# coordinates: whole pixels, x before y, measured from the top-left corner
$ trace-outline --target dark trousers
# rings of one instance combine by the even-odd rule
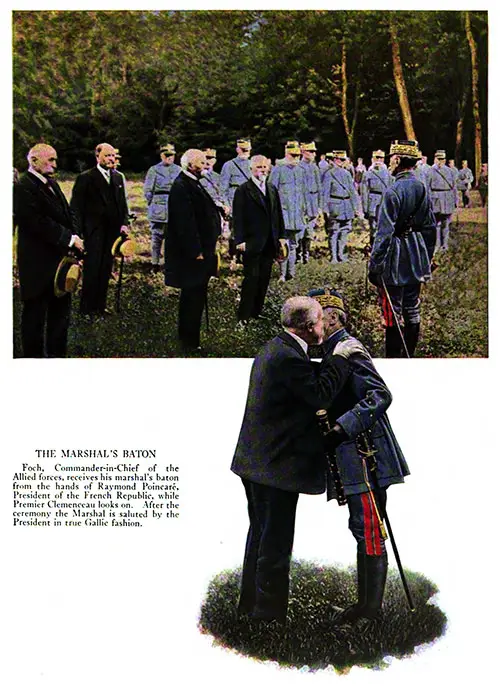
[[[254,254],[243,253],[244,276],[242,285],[240,305],[238,311],[238,320],[247,320],[251,317],[256,317],[261,314],[263,307],[271,275],[274,257],[274,247],[272,243],[267,245],[262,253]]]
[[[399,319],[402,319],[405,325],[420,323],[420,297],[421,283],[417,283],[404,286],[398,286],[388,285],[387,288],[394,310]],[[395,317],[386,293],[384,287],[379,287],[379,294],[385,326],[388,327],[396,326]]]
[[[375,556],[381,556],[385,554],[386,550],[384,540],[381,535],[380,526],[373,500],[369,493],[364,493],[351,495],[347,497],[347,502],[349,510],[349,528],[357,543],[358,552],[366,555]],[[381,518],[385,509],[387,498],[387,488],[380,489],[380,494],[374,497]]]
[[[65,357],[67,349],[67,337],[70,320],[71,298],[69,294],[58,298],[54,295],[52,283],[49,288],[41,295],[23,302],[23,306],[21,322],[21,332],[23,353],[24,357],[36,358],[45,357],[45,349],[48,357]]]
[[[102,314],[105,310],[109,281],[112,269],[113,259],[111,248],[118,235],[117,233],[107,233],[97,229],[90,237],[85,239],[86,256],[84,260],[82,290],[80,304],[80,309],[83,314]]]
[[[242,478],[247,498],[250,523],[246,544],[238,611],[240,615],[246,614],[256,619],[276,619],[283,622],[286,618],[289,589],[289,571],[293,545],[296,508],[299,494],[281,490],[276,488],[254,483]]]
[[[197,348],[200,344],[200,333],[202,316],[206,301],[207,294],[208,280],[195,286],[185,287],[181,289],[179,304],[178,335],[181,342],[186,348]]]

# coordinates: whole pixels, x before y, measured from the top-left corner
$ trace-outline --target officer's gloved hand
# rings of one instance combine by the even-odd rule
[[[355,354],[359,354],[366,358],[366,359],[370,359],[368,354],[365,348],[360,342],[353,338],[348,338],[348,339],[338,342],[333,351],[333,355],[338,355],[344,358],[344,359],[348,359],[351,355]]]
[[[382,284],[382,278],[380,274],[372,273],[374,272],[369,272],[368,277],[368,281],[369,279],[370,283],[376,286],[381,286]]]

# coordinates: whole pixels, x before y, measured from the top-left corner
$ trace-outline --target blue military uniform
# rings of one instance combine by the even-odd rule
[[[352,225],[352,221],[359,207],[359,198],[354,187],[353,177],[346,169],[336,164],[325,172],[322,182],[323,207],[327,217],[326,229],[329,241],[332,263],[347,261],[346,249],[347,239]],[[338,156],[334,150],[334,158],[345,159],[345,151],[340,151]]]
[[[290,279],[295,276],[296,255],[298,238],[306,229],[307,206],[306,195],[306,177],[303,168],[297,163],[288,161],[284,164],[275,166],[272,170],[270,176],[270,183],[278,190],[282,208],[285,227],[285,236],[288,242],[289,252],[288,258],[280,262],[280,280]],[[300,156],[300,148],[290,146],[287,142],[287,151],[294,155]]]
[[[151,243],[152,265],[159,265],[161,249],[168,223],[168,200],[171,186],[181,171],[181,167],[174,163],[167,165],[161,162],[148,169],[143,190],[148,208],[147,212],[151,227]],[[169,145],[161,147],[161,152],[168,156],[175,154],[173,146]]]
[[[383,518],[387,497],[387,488],[391,485],[404,482],[404,478],[409,474],[408,466],[393,431],[386,412],[392,401],[391,393],[377,372],[367,352],[365,357],[354,354],[349,360],[351,372],[340,394],[336,396],[328,410],[329,427],[333,430],[328,436],[340,478],[342,494],[331,476],[332,469],[331,462],[327,471],[327,500],[337,499],[340,504],[347,501],[349,512],[349,528],[357,543],[358,587],[358,602],[342,613],[341,621],[353,621],[360,617],[375,617],[381,610],[387,570],[387,554],[379,517]],[[326,292],[323,288],[308,293],[320,302],[328,319],[332,312],[345,313],[344,303],[341,295],[335,291]],[[345,328],[338,328],[323,344],[324,358],[329,359],[338,343],[351,338]],[[371,451],[375,451],[373,456],[366,455]]]
[[[404,170],[398,173],[392,186],[388,189],[383,197],[369,265],[370,279],[378,284],[386,330],[386,357],[401,357],[401,338],[391,303],[399,320],[402,316],[404,323],[404,340],[409,356],[413,355],[418,339],[420,323],[420,302],[419,297],[421,285],[431,278],[431,263],[435,248],[436,232],[436,223],[425,184],[418,180],[412,170]],[[398,154],[407,158],[417,157],[419,153],[416,141],[396,141],[391,147],[391,154]]]
[[[457,191],[460,191],[462,195],[462,199],[464,207],[468,207],[470,203],[470,191],[474,178],[473,174],[471,169],[467,167],[462,167],[462,170],[457,170],[457,177],[456,181],[457,187]]]
[[[421,181],[428,186],[428,180],[431,168],[431,166],[425,162],[421,162],[416,165],[415,172],[416,177]]]
[[[392,184],[393,178],[385,165],[373,164],[366,173],[362,177],[360,189],[363,211],[369,223],[370,231],[370,241],[372,244],[382,198],[386,190]],[[374,158],[378,157],[380,152],[384,156],[383,151],[373,151]]]
[[[431,168],[428,178],[428,185],[433,210],[437,224],[436,250],[441,248],[445,250],[448,248],[449,230],[452,215],[457,205],[458,201],[457,190],[454,175],[449,167],[435,163]],[[435,159],[446,160],[446,155],[444,151],[437,151]]]
[[[244,157],[237,156],[223,164],[220,176],[220,188],[223,201],[230,209],[232,215],[233,202],[236,189],[251,178],[250,160]],[[236,253],[236,246],[233,234],[233,223],[231,217],[229,223],[230,236],[229,241],[229,253],[231,257],[235,257]],[[237,149],[244,153],[251,151],[251,143],[249,139],[241,138],[237,140]],[[242,257],[238,255],[238,261]]]
[[[319,217],[322,210],[321,179],[320,171],[314,160],[309,161],[303,158],[299,163],[305,174],[306,198],[306,227],[303,233],[299,237],[301,248],[303,262],[306,264],[309,258],[310,246]],[[301,144],[302,151],[316,152],[315,143]]]

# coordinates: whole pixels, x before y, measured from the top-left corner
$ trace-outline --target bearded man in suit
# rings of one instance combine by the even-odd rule
[[[66,199],[59,186],[53,178],[57,169],[57,152],[51,145],[37,143],[28,153],[29,169],[14,187],[14,210],[18,231],[17,251],[21,297],[23,304],[21,327],[23,357],[43,357],[46,351],[47,357],[66,357],[67,336],[70,320],[71,298],[69,293],[57,298],[54,291],[54,280],[59,263],[72,247],[83,252],[83,242],[78,235],[78,229]]]
[[[115,148],[107,143],[101,143],[95,148],[96,166],[80,174],[75,181],[70,205],[76,216],[85,241],[86,253],[84,263],[82,291],[80,309],[83,314],[92,316],[110,314],[106,307],[107,292],[112,269],[113,257],[111,251],[114,241],[122,234],[128,235],[128,209],[123,176],[115,170]]]

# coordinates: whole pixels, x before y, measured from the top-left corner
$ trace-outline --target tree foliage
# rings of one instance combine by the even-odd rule
[[[402,71],[416,135],[428,156],[437,148],[447,148],[451,157],[457,141],[457,127],[462,123],[456,155],[473,157],[476,126],[472,114],[470,54],[466,37],[463,12],[427,11],[328,11],[324,10],[144,11],[15,11],[13,15],[14,163],[21,166],[30,145],[43,139],[58,149],[63,167],[76,171],[90,163],[95,143],[107,139],[122,150],[124,169],[142,171],[156,158],[159,142],[172,139],[180,150],[195,146],[218,147],[221,160],[232,156],[236,136],[251,136],[255,147],[272,157],[281,156],[287,139],[315,139],[321,151],[346,147],[354,155],[369,157],[374,147],[387,147],[389,140],[406,136],[394,80],[390,27],[397,29]],[[469,12],[471,31],[477,46],[478,84],[483,150],[487,149],[487,12]]]

